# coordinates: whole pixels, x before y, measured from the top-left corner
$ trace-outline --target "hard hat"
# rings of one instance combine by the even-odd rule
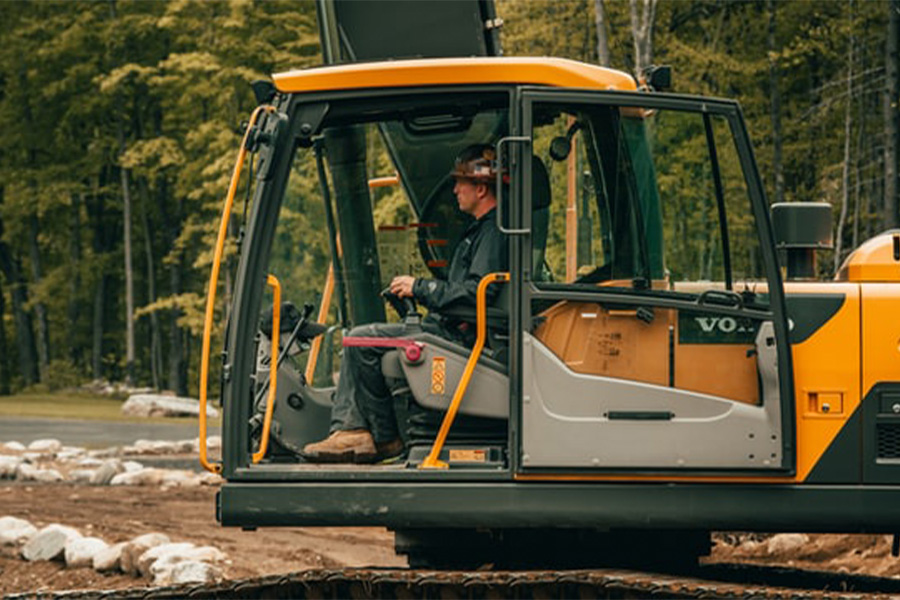
[[[495,182],[499,166],[496,157],[496,152],[493,146],[489,144],[473,144],[462,150],[456,158],[453,169],[450,173],[450,177],[468,179],[480,182]]]

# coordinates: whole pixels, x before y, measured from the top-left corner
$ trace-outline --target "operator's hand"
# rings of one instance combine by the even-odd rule
[[[407,275],[401,275],[393,278],[390,285],[390,292],[401,298],[413,296],[413,286],[415,281],[414,277]]]

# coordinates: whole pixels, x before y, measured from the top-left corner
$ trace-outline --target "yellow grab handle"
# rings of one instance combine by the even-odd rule
[[[481,279],[477,288],[476,305],[477,338],[461,378],[430,453],[419,466],[420,469],[448,469],[448,464],[438,459],[467,388],[484,346],[486,335],[486,290],[489,285],[496,282],[509,282],[509,273],[491,273]]]
[[[207,435],[207,415],[206,417],[209,359],[212,327],[214,315],[215,300],[218,277],[234,199],[237,189],[243,164],[247,153],[247,140],[261,112],[275,112],[274,106],[264,105],[256,108],[252,114],[243,138],[239,154],[234,169],[226,198],[218,233],[209,284],[203,334],[200,371],[199,404],[199,460],[204,469],[217,474],[222,472],[221,464],[208,462]]]
[[[258,451],[252,455],[252,463],[257,463],[264,457],[267,451],[276,394],[280,329],[281,291],[280,281],[273,275],[269,274],[267,278],[267,284],[273,288],[273,312],[271,342],[269,384],[266,410],[260,444]]]
[[[317,323],[322,324],[326,323],[335,283],[334,272],[334,262],[329,265],[326,281],[321,300]],[[322,341],[323,336],[319,335],[314,338],[308,354],[308,359],[305,372],[306,385],[313,386],[314,382],[314,375]]]

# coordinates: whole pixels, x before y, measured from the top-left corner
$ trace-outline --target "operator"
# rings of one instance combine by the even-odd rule
[[[476,144],[466,148],[458,155],[451,176],[455,179],[454,192],[461,211],[474,217],[455,249],[446,281],[401,275],[393,278],[389,291],[401,298],[412,297],[431,311],[422,324],[423,330],[469,346],[474,341],[474,324],[439,317],[441,309],[451,306],[475,306],[478,282],[488,273],[507,271],[508,255],[506,240],[496,224],[496,175],[498,167],[494,147],[488,144]],[[372,463],[399,456],[406,450],[400,437],[391,395],[381,370],[381,358],[390,347],[345,347],[332,412],[331,435],[323,441],[307,444],[301,454],[309,462],[336,462]],[[349,336],[384,337],[401,337],[404,333],[404,324],[375,323],[356,327],[349,332]]]

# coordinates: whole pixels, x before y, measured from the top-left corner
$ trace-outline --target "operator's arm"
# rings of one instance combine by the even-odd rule
[[[452,305],[475,306],[477,287],[481,279],[489,273],[507,270],[508,254],[505,237],[492,222],[484,224],[478,234],[473,238],[465,238],[457,249],[451,269],[450,277],[447,281],[421,278],[415,280],[412,291],[417,301],[432,310],[438,311]],[[491,286],[488,290],[488,301],[498,292],[497,286]],[[456,265],[456,261],[463,261],[462,265]]]

